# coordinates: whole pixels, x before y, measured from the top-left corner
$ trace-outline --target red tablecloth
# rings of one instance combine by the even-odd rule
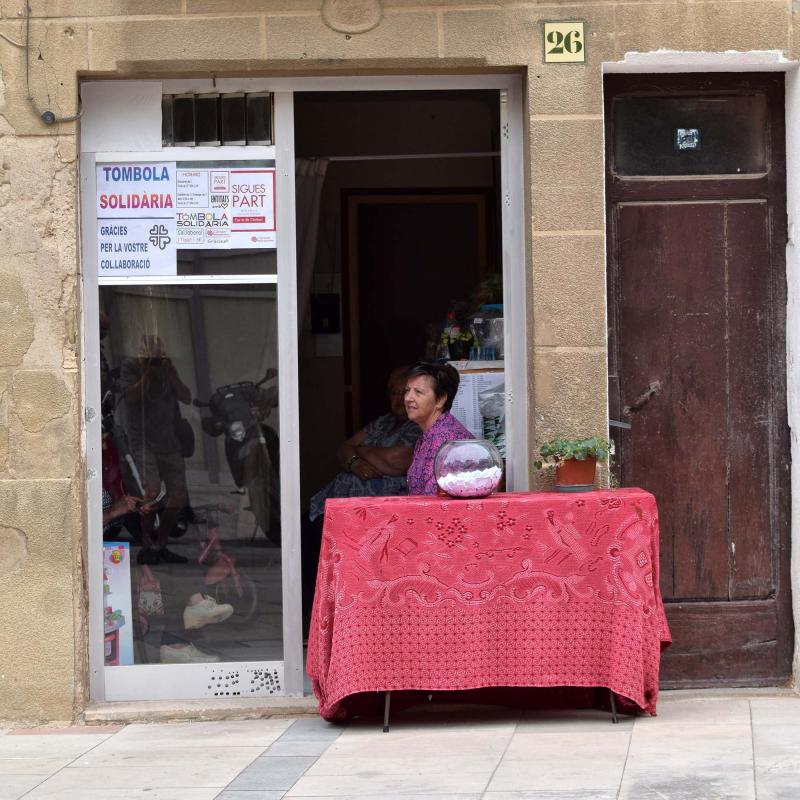
[[[655,714],[661,649],[671,641],[659,589],[658,572],[659,538],[656,501],[652,495],[638,488],[575,494],[511,493],[474,501],[424,497],[328,499],[306,664],[325,719],[347,717],[347,698],[356,693],[412,689],[443,691],[491,687],[607,687],[651,714]]]

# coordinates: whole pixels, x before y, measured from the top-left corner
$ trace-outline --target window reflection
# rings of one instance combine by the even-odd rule
[[[105,286],[100,289],[101,327],[101,390],[103,398],[103,515],[106,664],[282,660],[282,637],[276,297],[274,285],[197,286]]]

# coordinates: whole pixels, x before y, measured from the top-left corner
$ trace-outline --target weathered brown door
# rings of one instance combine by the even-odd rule
[[[782,74],[607,76],[606,101],[610,415],[630,428],[611,427],[617,443],[617,469],[622,485],[638,485],[655,493],[659,504],[661,531],[661,586],[674,639],[662,662],[663,682],[670,686],[760,685],[784,682],[790,676],[792,639],[789,575],[789,443],[786,404],[785,284],[786,204]]]

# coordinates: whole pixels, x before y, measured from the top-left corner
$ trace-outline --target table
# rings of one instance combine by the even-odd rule
[[[328,499],[308,646],[307,667],[324,719],[345,719],[358,694],[407,690],[447,691],[491,687],[606,687],[650,714],[656,714],[660,652],[671,640],[659,588],[659,530],[655,497],[639,488],[575,493],[507,493],[479,500],[420,497]]]

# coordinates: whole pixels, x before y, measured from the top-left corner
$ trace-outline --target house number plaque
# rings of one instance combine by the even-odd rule
[[[544,57],[545,63],[585,63],[585,22],[572,20],[567,21],[552,21],[543,23]]]

